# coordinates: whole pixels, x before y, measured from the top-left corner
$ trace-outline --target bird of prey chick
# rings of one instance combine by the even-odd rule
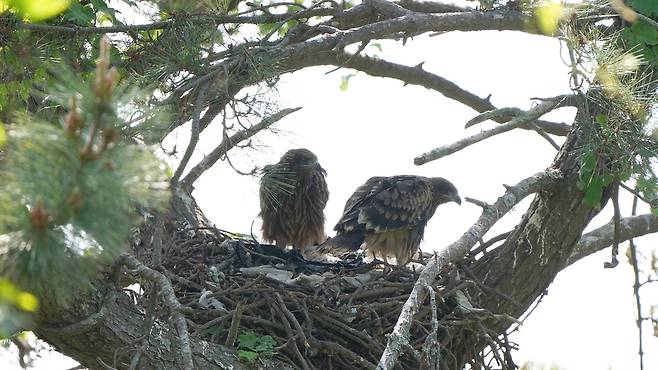
[[[439,205],[451,201],[461,204],[461,199],[455,186],[446,179],[438,177],[429,178],[419,176],[401,175],[389,177],[372,177],[357,189],[347,202],[342,216],[335,227],[337,235],[326,242],[329,247],[357,249],[362,246],[374,257],[378,256],[387,261],[387,257],[395,257],[398,265],[407,264],[416,252],[422,239],[427,222],[434,214]]]
[[[324,229],[325,216],[324,210],[329,194],[327,184],[325,180],[326,172],[319,164],[316,155],[306,149],[292,149],[285,153],[278,163],[264,167],[262,177],[260,181],[260,215],[262,219],[262,237],[267,242],[273,242],[279,247],[283,249],[290,245],[297,249],[324,242],[327,238]]]

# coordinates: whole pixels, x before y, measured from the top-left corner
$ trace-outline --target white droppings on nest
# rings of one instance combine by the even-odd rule
[[[283,270],[269,265],[246,267],[240,268],[240,272],[247,277],[255,277],[265,275],[266,277],[287,285],[294,286],[317,286],[328,280],[337,278],[335,274],[331,272],[325,272],[321,274],[300,274],[293,278],[293,273],[287,270]],[[381,277],[382,271],[373,271],[375,270],[353,276],[346,276],[341,278],[340,281],[357,288],[362,286],[366,283]]]
[[[198,302],[200,307],[204,309],[215,309],[223,311],[228,312],[228,311],[222,302],[221,302],[216,298],[209,295],[214,292],[204,289],[203,289],[199,298]]]

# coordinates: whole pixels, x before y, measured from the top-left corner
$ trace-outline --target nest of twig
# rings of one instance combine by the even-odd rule
[[[352,259],[334,263],[307,261],[294,251],[287,252],[213,228],[193,229],[176,229],[172,243],[161,245],[162,251],[154,251],[152,246],[141,246],[135,250],[142,260],[152,259],[153,254],[161,255],[160,269],[171,280],[178,299],[184,307],[191,336],[251,352],[252,357],[245,357],[245,361],[265,361],[272,356],[300,369],[375,369],[400,313],[417,279],[422,263],[415,269],[386,265],[378,261],[366,263],[360,254],[354,254]],[[466,288],[477,286],[474,282],[461,278],[457,268],[450,266],[432,286],[436,299],[428,298],[413,319],[408,345],[404,348],[396,369],[412,369],[449,368],[463,360],[445,351],[459,341],[462,348],[469,347],[464,341],[480,342],[484,337],[492,343],[488,355],[480,351],[468,354],[472,366],[494,361],[509,364],[509,343],[501,341],[482,324],[495,316],[472,307],[465,295]],[[259,349],[242,346],[239,337],[245,333],[258,336],[269,336],[276,342]],[[136,299],[146,306],[148,301],[148,292]],[[453,335],[457,330],[463,331],[460,335]]]

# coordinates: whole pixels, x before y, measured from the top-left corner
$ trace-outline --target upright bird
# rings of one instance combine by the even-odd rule
[[[416,252],[422,239],[427,222],[434,214],[439,205],[451,201],[461,204],[461,199],[455,186],[448,180],[438,177],[429,178],[419,176],[402,175],[389,177],[372,177],[357,189],[347,202],[342,216],[334,228],[338,234],[326,242],[327,247],[358,249],[361,245],[374,257],[382,257],[385,261],[389,257],[394,256],[398,265],[407,264]]]
[[[329,194],[325,177],[327,172],[320,166],[316,155],[307,149],[291,149],[283,155],[278,163],[264,167],[262,177],[260,181],[260,215],[262,219],[262,234],[264,241],[273,242],[282,249],[289,245],[300,250],[307,246],[324,242],[327,238],[324,229],[325,216],[324,210]]]

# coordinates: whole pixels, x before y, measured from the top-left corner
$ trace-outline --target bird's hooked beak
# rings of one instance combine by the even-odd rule
[[[462,201],[460,197],[460,196],[455,194],[451,199],[453,201],[459,205],[461,205]]]

